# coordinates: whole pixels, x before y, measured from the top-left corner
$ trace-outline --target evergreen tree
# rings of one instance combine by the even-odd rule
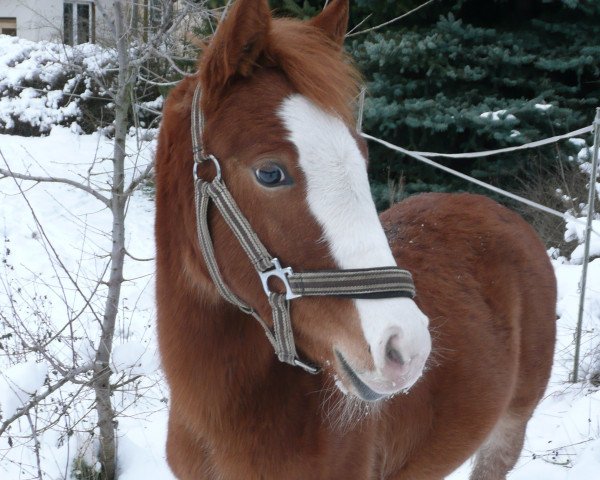
[[[366,38],[352,40],[351,50],[366,77],[369,94],[365,107],[364,130],[410,149],[449,152],[475,151],[517,145],[565,132],[590,124],[596,106],[600,105],[600,2],[569,0],[488,1],[464,0],[460,2],[442,2],[429,12],[388,27],[386,31],[372,32]],[[380,206],[387,201],[386,178],[402,174],[406,179],[405,194],[419,191],[471,189],[469,185],[409,159],[403,158],[377,145],[371,145],[372,173]],[[539,171],[539,164],[532,169],[531,155],[544,162],[556,162],[556,149],[548,148],[539,151],[473,160],[449,160],[444,163],[484,180],[507,187],[517,186],[516,176],[525,177]],[[435,20],[425,18],[442,11],[445,5],[447,10]]]

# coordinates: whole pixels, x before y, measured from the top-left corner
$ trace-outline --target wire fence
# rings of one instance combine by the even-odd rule
[[[489,156],[521,150],[530,149],[550,144],[555,143],[561,140],[579,136],[593,131],[593,126],[587,126],[568,133],[516,146],[493,150],[454,154],[434,152],[412,152],[425,157],[441,157],[458,159],[463,158],[477,158]]]
[[[426,157],[420,153],[408,150],[383,140],[364,133],[361,133],[363,137],[381,144],[392,150],[402,153],[415,159],[441,170],[484,188],[532,207],[558,217],[564,218],[564,213],[538,203],[477,179],[463,173],[440,164]]]
[[[568,217],[567,214],[490,184],[482,181],[434,161],[427,157],[441,157],[457,159],[472,158],[477,158],[501,154],[520,150],[531,149],[558,142],[558,141],[579,136],[593,131],[595,126],[591,125],[567,133],[513,147],[476,152],[458,153],[422,152],[409,150],[381,139],[362,132],[360,133],[364,138],[378,143],[394,151],[401,153],[433,167],[439,169],[464,180],[533,208],[551,215],[564,219]],[[583,219],[571,218],[578,223],[586,223]],[[590,230],[596,235],[600,236],[600,231]]]

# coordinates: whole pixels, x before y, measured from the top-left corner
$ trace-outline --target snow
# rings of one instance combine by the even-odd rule
[[[26,182],[0,179],[0,313],[7,313],[14,307],[35,338],[48,330],[68,329],[67,318],[75,317],[85,304],[56,261],[49,260],[44,236],[50,240],[67,272],[75,278],[80,289],[87,295],[97,286],[95,280],[105,274],[106,254],[110,249],[110,214],[103,204],[82,190],[59,184],[43,183],[34,187]],[[159,365],[154,328],[153,261],[136,262],[128,260],[124,275],[131,280],[124,283],[111,366],[114,370],[113,382],[117,383],[141,375],[130,390],[117,391],[112,398],[121,415],[118,429],[119,445],[133,445],[119,450],[123,478],[143,478],[172,479],[165,461],[164,447],[166,434],[167,390]],[[25,137],[0,135],[0,151],[12,170],[37,175],[67,177],[106,192],[113,146],[111,140],[99,134],[79,135],[76,129],[54,126],[47,137]],[[0,410],[3,419],[8,418],[35,393],[44,392],[47,377],[52,384],[59,378],[43,357],[34,353],[24,356],[12,354],[20,345],[11,328],[6,326],[0,318],[0,384]],[[45,479],[64,479],[64,471],[71,471],[76,454],[92,460],[96,446],[88,431],[93,430],[93,395],[86,395],[70,406],[63,423],[39,435]],[[142,189],[135,193],[128,207],[126,248],[135,258],[150,259],[154,258],[153,221],[153,197]],[[21,418],[10,431],[14,444],[10,449],[4,436],[0,440],[0,478],[4,480],[24,479],[22,470],[34,472],[35,455],[19,438],[30,433],[28,421]],[[63,336],[63,342],[53,343],[53,355],[68,365],[74,355],[79,366],[94,359],[94,347],[87,338],[98,339],[98,324],[87,310],[73,325],[75,337]],[[154,155],[155,141],[151,132],[132,130],[128,142],[127,180],[139,174]],[[78,388],[67,385],[49,397],[51,401],[38,412],[42,424],[49,418],[55,405],[69,405],[68,399]],[[75,425],[73,435],[65,437],[65,421],[75,421],[88,415],[88,419]],[[96,300],[95,310],[102,312],[102,302]],[[0,167],[7,168],[1,156]],[[36,224],[32,211],[41,224]],[[13,338],[4,338],[11,331]]]
[[[74,47],[48,42],[34,42],[10,36],[0,35],[0,128],[12,129],[15,125],[15,120],[31,125],[43,133],[50,131],[53,125],[76,119],[81,116],[79,95],[71,95],[81,82],[87,87],[81,96],[82,100],[88,98],[92,95],[88,76],[77,72],[80,65],[87,73],[105,73],[113,61],[115,55],[113,51],[95,45],[85,44]],[[67,81],[61,80],[68,72],[68,67],[74,77]],[[60,90],[54,88],[60,83]],[[60,81],[65,82],[63,87]]]
[[[159,368],[159,361],[155,351],[149,351],[148,345],[138,342],[127,342],[114,347],[112,354],[112,368],[115,373],[126,371],[133,375],[146,375],[151,374]]]
[[[63,95],[61,91],[51,91],[42,96],[34,88],[24,88],[16,98],[0,97],[0,122],[10,129],[14,126],[13,116],[23,123],[27,123],[35,127],[39,127],[41,131],[47,131],[54,125],[62,122],[68,118],[76,118],[80,112],[77,103],[71,102],[61,107],[58,106],[58,101],[62,99]]]
[[[572,144],[575,147],[580,149],[585,148],[587,148],[587,143],[585,139],[579,138],[574,138],[576,137],[568,139],[568,142]]]
[[[164,99],[161,95],[154,100],[146,102],[141,102],[140,105],[147,108],[152,109],[159,110],[162,108]]]
[[[573,217],[567,217],[565,233],[564,237],[566,241],[577,240],[579,244],[571,254],[571,263],[580,264],[583,262],[584,252],[584,243],[587,221],[587,217],[580,217],[576,219]],[[600,219],[597,220],[593,219],[591,225],[592,231],[590,235],[589,253],[591,258],[596,257],[600,257]]]
[[[518,119],[514,115],[509,113],[507,115],[507,110],[503,109],[495,111],[487,112],[480,113],[480,117],[484,119],[491,120],[495,122],[502,121],[515,121]]]
[[[587,147],[583,146],[585,147],[581,148],[577,155],[577,158],[579,162],[586,162],[589,167],[589,171],[585,173],[591,173],[591,165],[588,160],[591,160],[592,153],[591,155],[591,149]]]
[[[553,105],[551,104],[542,103],[538,103],[534,105],[534,109],[535,108],[542,111],[546,111],[553,107]]]
[[[4,370],[0,380],[0,406],[3,418],[8,418],[17,412],[18,408],[40,389],[43,385],[47,376],[48,369],[47,364],[28,361],[14,365]]]

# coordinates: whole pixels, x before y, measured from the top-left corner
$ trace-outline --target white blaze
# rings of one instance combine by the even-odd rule
[[[366,162],[348,128],[341,119],[322,110],[302,95],[292,95],[283,101],[279,114],[289,133],[289,139],[297,148],[300,166],[305,176],[307,185],[307,200],[310,210],[321,226],[333,257],[340,269],[397,266],[377,214],[371,195],[366,168]],[[411,299],[403,298],[374,300],[355,300],[365,338],[371,347],[377,368],[382,369],[385,356],[375,354],[383,349],[391,331],[400,327],[402,333],[403,354],[408,360],[418,355],[429,355],[430,339],[426,326],[428,321]]]

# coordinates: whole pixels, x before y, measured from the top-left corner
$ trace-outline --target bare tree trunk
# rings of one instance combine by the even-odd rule
[[[116,470],[115,415],[111,400],[110,375],[111,377],[110,359],[123,279],[123,271],[125,252],[125,208],[126,198],[124,194],[125,173],[126,139],[128,127],[128,114],[131,102],[130,90],[132,81],[128,43],[123,21],[124,15],[122,1],[114,0],[115,25],[119,71],[115,99],[115,127],[111,205],[112,217],[112,234],[111,267],[100,343],[97,349],[93,383],[96,397],[96,408],[98,416],[98,425],[100,432],[100,460],[106,480],[114,480]]]

